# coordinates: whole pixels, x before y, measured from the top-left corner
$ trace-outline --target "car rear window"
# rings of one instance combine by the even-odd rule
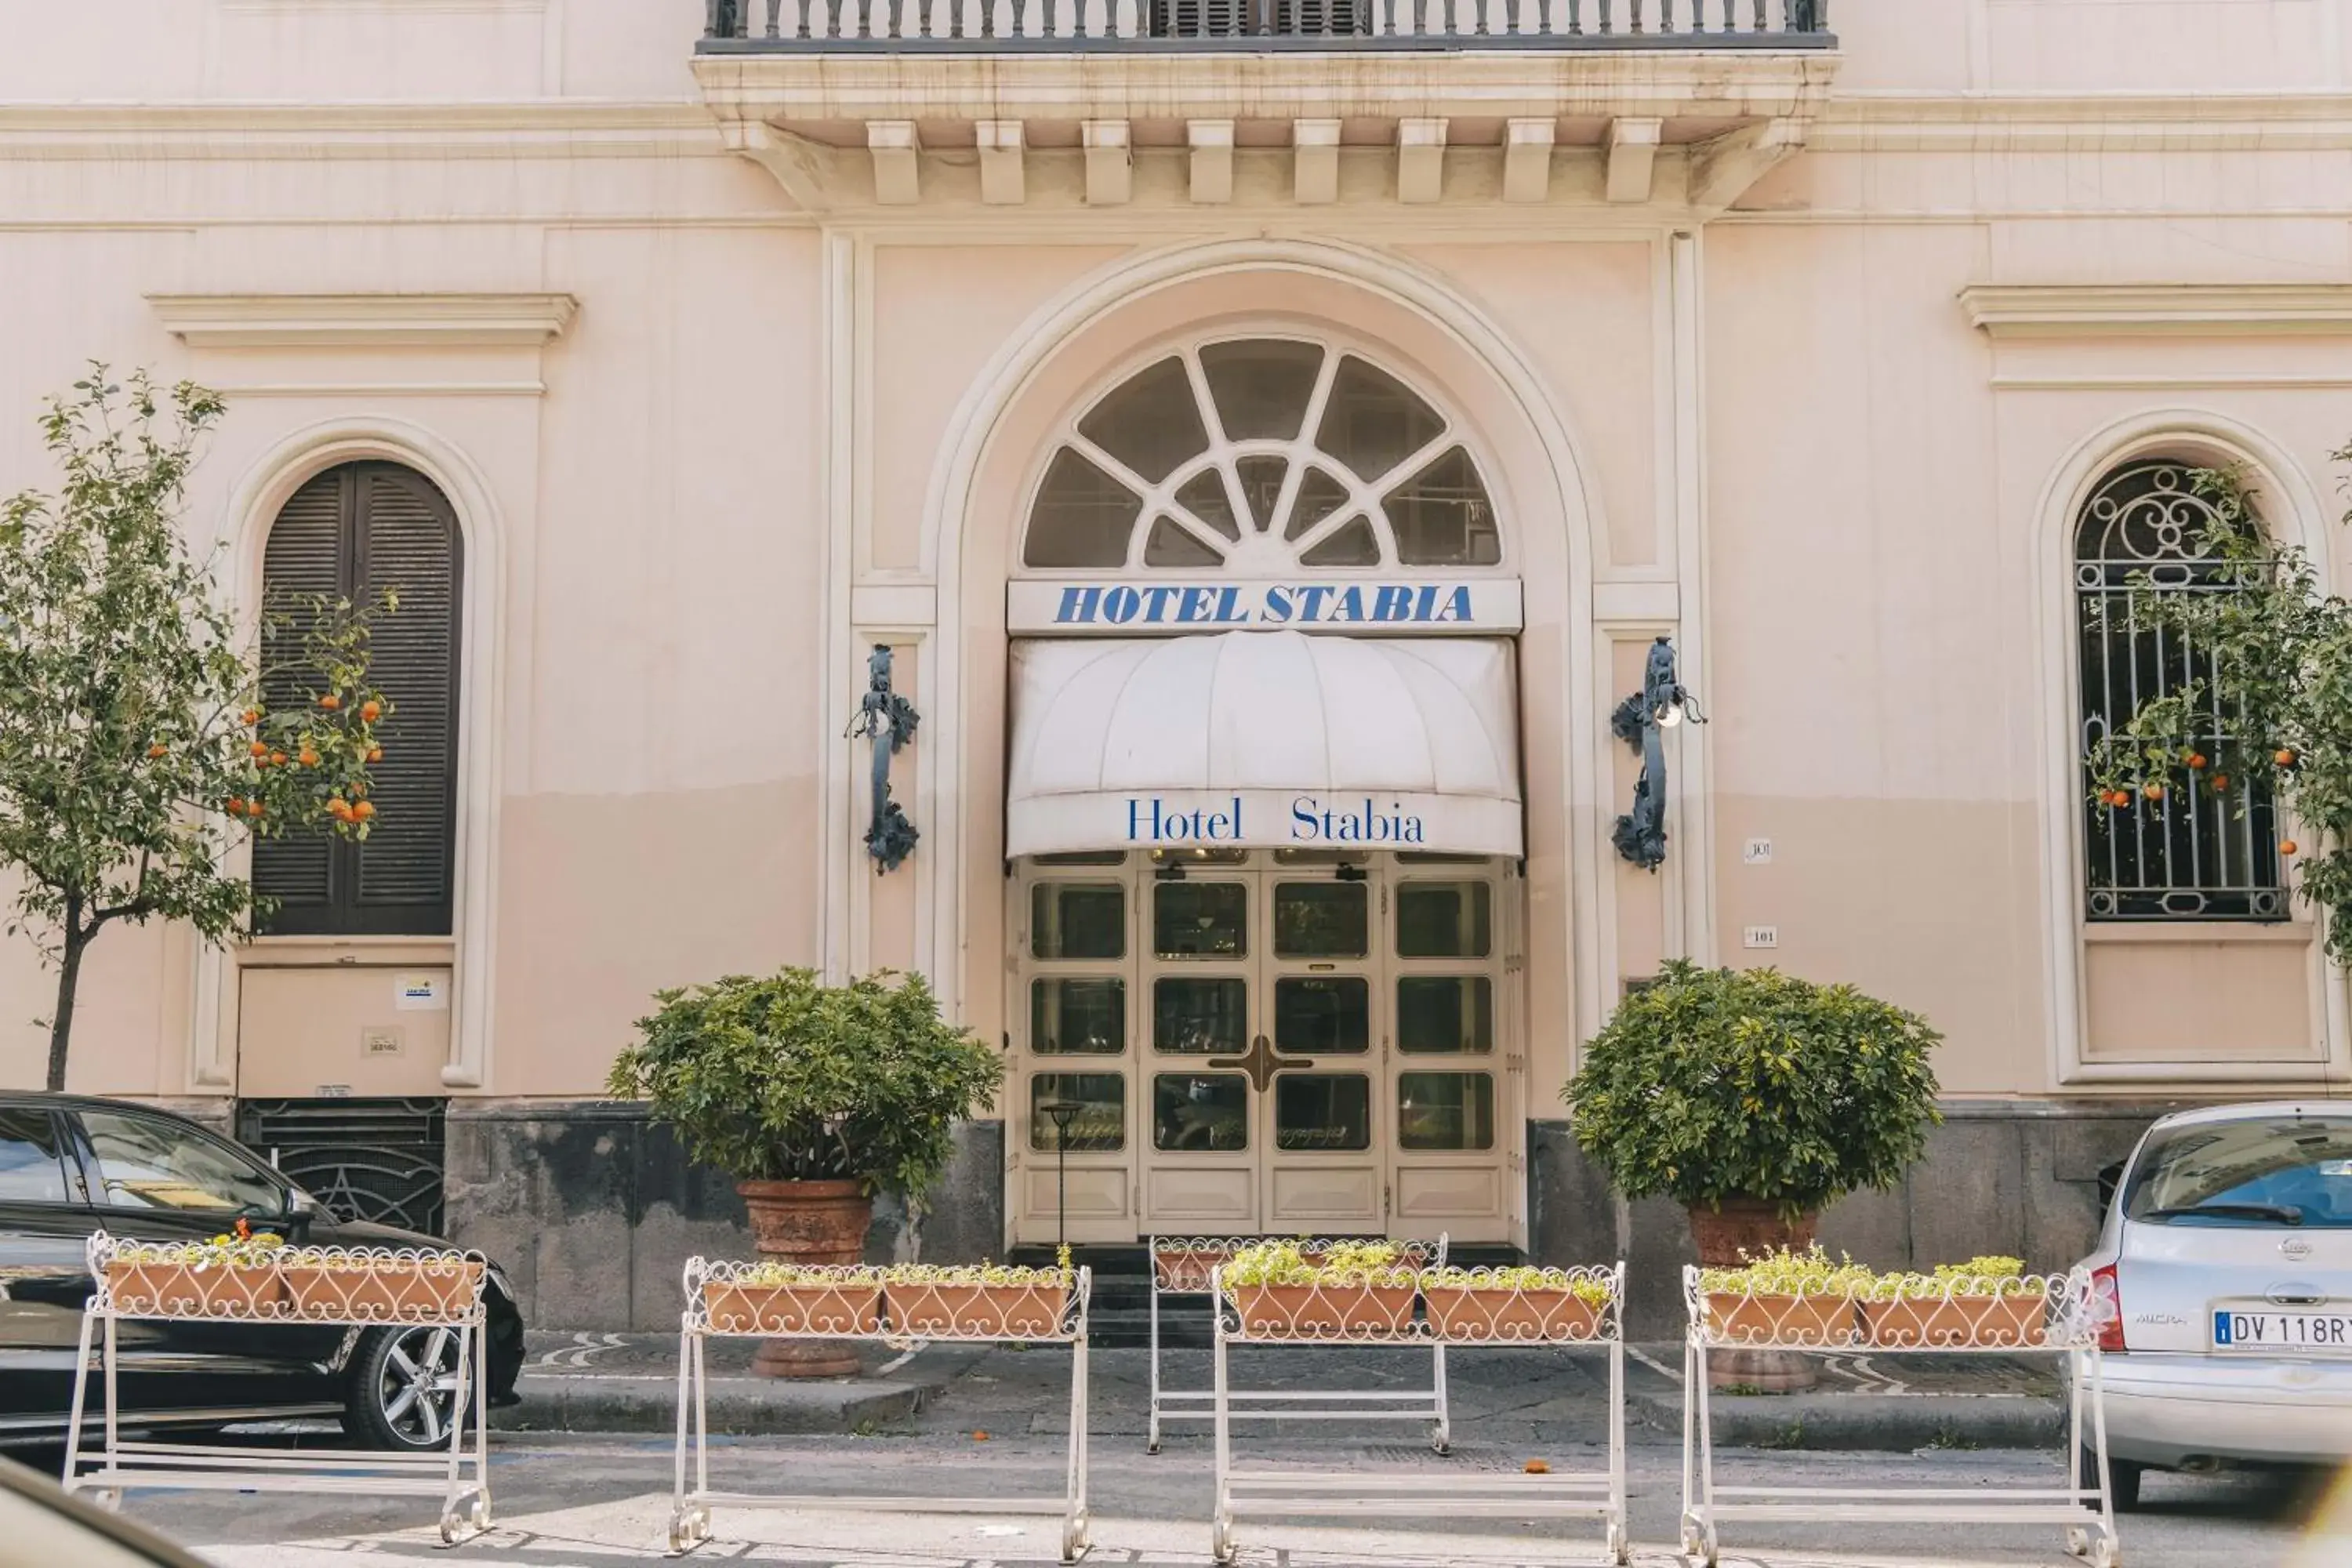
[[[2249,1120],[2200,1123],[2178,1128],[2151,1141],[2134,1165],[2123,1197],[2126,1218],[2150,1223],[2352,1228],[2352,1116]]]

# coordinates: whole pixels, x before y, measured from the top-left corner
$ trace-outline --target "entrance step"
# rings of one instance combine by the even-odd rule
[[[1139,1245],[1072,1245],[1072,1263],[1093,1270],[1089,1322],[1091,1345],[1102,1348],[1143,1348],[1150,1344],[1150,1280],[1148,1249]],[[1163,1348],[1209,1349],[1213,1342],[1205,1294],[1171,1294],[1163,1299],[1160,1339]],[[1519,1249],[1506,1244],[1454,1244],[1449,1247],[1449,1263],[1465,1268],[1514,1267],[1528,1260]],[[1045,1267],[1053,1264],[1055,1249],[1049,1246],[1023,1246],[1011,1248],[1007,1262],[1017,1267]]]

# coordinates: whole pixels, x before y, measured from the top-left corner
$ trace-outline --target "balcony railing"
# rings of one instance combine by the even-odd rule
[[[710,0],[703,53],[816,50],[928,51],[1230,50],[1351,50],[1366,48],[1528,48],[1612,50],[1832,48],[1826,0]]]

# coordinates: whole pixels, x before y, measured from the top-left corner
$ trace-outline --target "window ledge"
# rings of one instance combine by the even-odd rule
[[[2238,945],[2277,944],[2307,945],[2315,939],[2316,928],[2308,921],[2290,921],[2273,922],[2226,921],[2081,921],[2082,938],[2086,944],[2218,943]]]
[[[455,965],[457,944],[452,937],[279,935],[253,938],[233,949],[241,968],[350,965],[353,966]]]

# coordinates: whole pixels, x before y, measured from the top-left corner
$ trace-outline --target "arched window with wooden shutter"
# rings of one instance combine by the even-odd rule
[[[269,533],[264,562],[265,596],[273,618],[313,595],[373,603],[387,587],[398,595],[397,612],[379,615],[373,624],[371,679],[390,700],[391,711],[378,730],[385,755],[372,770],[378,815],[364,844],[300,836],[256,842],[253,864],[255,888],[279,906],[262,928],[266,934],[429,936],[452,932],[462,542],[451,505],[429,479],[401,465],[373,461],[345,464],[310,479],[282,508]],[[264,665],[286,663],[304,631],[299,621],[274,621],[265,631]],[[300,680],[284,680],[266,695],[274,707],[308,700]]]

